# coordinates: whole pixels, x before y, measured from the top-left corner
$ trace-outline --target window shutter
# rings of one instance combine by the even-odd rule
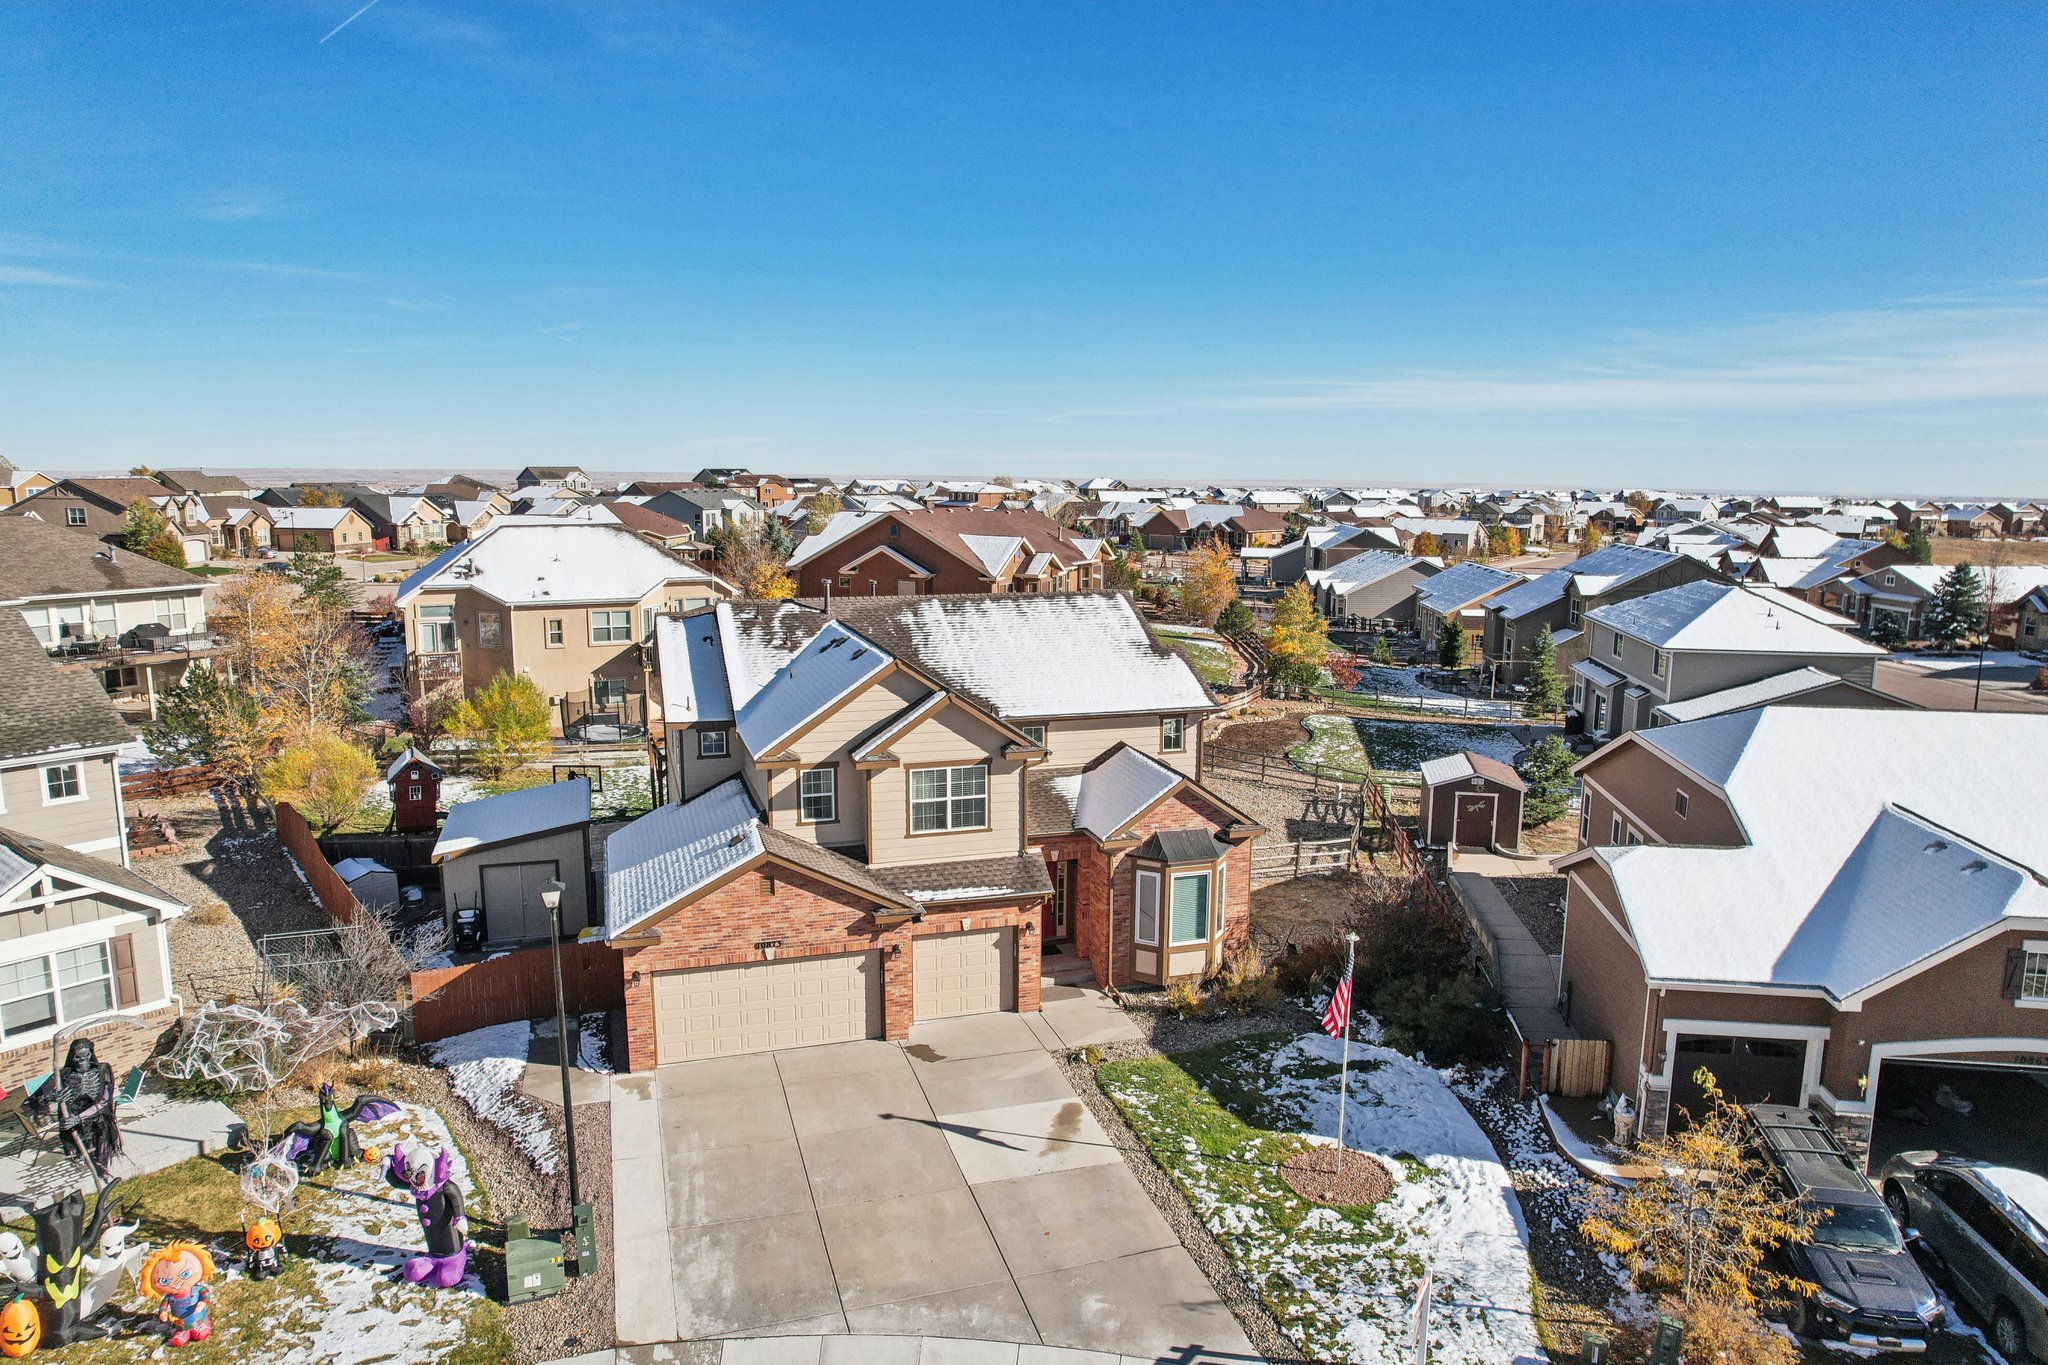
[[[139,991],[132,935],[122,934],[110,940],[116,1003],[118,1008],[129,1008],[139,1003]]]
[[[2006,959],[2003,989],[2003,998],[2009,1001],[2018,1001],[2022,995],[2022,984],[2026,954],[2024,950],[2016,948],[2008,951]]]

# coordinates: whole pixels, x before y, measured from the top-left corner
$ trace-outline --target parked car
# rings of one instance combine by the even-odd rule
[[[1812,1110],[1792,1106],[1759,1103],[1749,1109],[1759,1149],[1789,1191],[1818,1213],[1810,1242],[1787,1244],[1780,1252],[1790,1274],[1817,1287],[1811,1295],[1793,1304],[1788,1325],[1796,1335],[1845,1342],[1857,1347],[1896,1352],[1923,1352],[1943,1315],[1938,1296],[1910,1252],[1894,1216],[1829,1129]]]
[[[1920,1246],[1944,1269],[1957,1294],[1971,1304],[1989,1324],[1991,1342],[2009,1362],[2048,1357],[2048,1176],[1929,1151],[1911,1151],[1894,1156],[1882,1170],[1880,1189],[1895,1219],[1912,1229]]]

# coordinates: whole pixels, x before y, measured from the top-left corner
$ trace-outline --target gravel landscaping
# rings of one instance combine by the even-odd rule
[[[1559,956],[1562,952],[1566,879],[1555,874],[1511,877],[1492,877],[1491,882],[1546,953]]]

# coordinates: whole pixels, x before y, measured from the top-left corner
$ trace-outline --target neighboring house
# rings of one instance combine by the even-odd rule
[[[1879,568],[1839,584],[1840,609],[1868,634],[1880,620],[1889,617],[1908,639],[1928,639],[1927,610],[1935,599],[1940,581],[1954,566],[1927,565],[1899,562]],[[1985,596],[1988,607],[2009,607],[2048,584],[2048,566],[2006,564],[1994,573],[1984,566],[1977,566],[1977,574],[1986,581]]]
[[[763,506],[770,506],[787,502],[797,496],[797,489],[794,481],[783,476],[747,474],[728,481],[725,486],[728,490],[744,494]]]
[[[553,918],[541,897],[551,881],[563,885],[560,911],[563,935],[572,940],[590,924],[590,862],[588,850],[591,788],[589,778],[577,777],[452,805],[444,820],[430,856],[441,872],[445,916],[451,929],[458,911],[481,909],[486,946],[494,948],[549,941],[553,936]]]
[[[1566,668],[1587,654],[1581,630],[1583,614],[1592,608],[1716,575],[1697,558],[1624,544],[1611,544],[1488,599],[1484,659],[1499,668],[1504,682],[1523,683],[1529,648],[1546,626],[1551,632],[1559,667]]]
[[[1941,529],[1943,508],[1939,505],[1924,501],[1920,502],[1895,502],[1889,505],[1895,520],[1896,528],[1903,533],[1908,533],[1916,529],[1931,534],[1939,534]]]
[[[1649,519],[1651,524],[1665,526],[1684,523],[1714,520],[1722,515],[1722,504],[1717,500],[1709,498],[1675,497],[1656,502]]]
[[[2042,507],[2034,503],[2022,503],[2000,502],[1992,506],[1991,511],[2000,518],[2002,535],[2014,538],[2030,538],[2042,534],[2044,515]]]
[[[1759,546],[1760,554],[1741,568],[1743,579],[1797,595],[1811,604],[1837,610],[1843,582],[1882,566],[1911,561],[1908,552],[1877,540],[1836,537],[1816,527],[1776,527]]]
[[[59,666],[13,611],[0,611],[0,717],[0,826],[19,834],[123,866],[127,861],[125,819],[114,754],[133,737],[106,694],[88,672]]]
[[[2018,649],[2036,652],[2048,649],[2048,587],[2037,588],[2019,602],[2015,622],[2015,642]]]
[[[1377,552],[1405,553],[1399,536],[1390,528],[1355,524],[1311,527],[1304,533],[1305,555],[1303,571],[1330,569],[1356,555]]]
[[[1391,524],[1399,539],[1404,552],[1411,550],[1417,540],[1426,534],[1435,538],[1438,548],[1438,555],[1445,558],[1458,558],[1470,554],[1475,546],[1482,543],[1488,529],[1478,521],[1460,518],[1405,517],[1393,518]]]
[[[599,715],[636,730],[647,720],[649,669],[641,645],[652,636],[657,612],[694,609],[732,595],[732,586],[690,562],[664,551],[619,524],[507,517],[448,550],[404,580],[394,598],[404,616],[410,684],[416,692],[456,680],[467,695],[503,671],[528,675],[557,710],[556,727],[568,731]]]
[[[439,503],[444,512],[446,543],[451,545],[477,537],[495,518],[508,513],[511,502],[498,493],[485,498],[444,500]]]
[[[622,495],[646,498],[673,491],[699,491],[705,486],[694,480],[656,480],[640,479],[627,484],[620,491]]]
[[[217,652],[207,628],[203,578],[137,554],[32,520],[0,528],[0,608],[24,621],[42,650],[96,676],[103,695],[154,718],[159,694],[180,682],[193,663]]]
[[[426,485],[419,491],[424,495],[447,503],[469,501],[502,500],[500,510],[508,510],[511,502],[496,485],[465,475],[453,475],[444,480]]]
[[[620,524],[663,549],[688,559],[695,559],[705,547],[694,536],[690,526],[639,504],[626,501],[614,501],[604,504]]]
[[[302,549],[331,553],[365,552],[373,548],[376,537],[368,518],[352,507],[324,508],[285,506],[273,508],[270,513],[273,546],[281,552],[295,552]]]
[[[1800,705],[1901,706],[1901,702],[1875,692],[1875,665],[1887,652],[1848,633],[1854,623],[1775,589],[1697,581],[1586,611],[1589,651],[1571,668],[1570,697],[1587,735],[1605,740],[1639,728],[1797,698]]]
[[[241,557],[261,555],[271,548],[274,526],[271,517],[272,508],[244,496],[225,494],[207,494],[203,500],[205,519],[216,556]]]
[[[515,490],[531,493],[549,490],[560,490],[575,494],[593,494],[598,490],[593,480],[579,467],[566,466],[562,467],[528,467],[521,469],[515,477]]]
[[[1971,539],[1994,539],[2003,534],[2003,522],[1997,513],[1986,507],[1970,505],[1966,506],[1950,506],[1943,509],[1940,515],[1941,534],[1950,538]]]
[[[1442,570],[1431,560],[1383,551],[1373,551],[1352,556],[1330,569],[1309,571],[1305,577],[1320,613],[1332,621],[1366,621],[1408,625],[1414,621],[1416,587]]]
[[[1230,548],[1240,553],[1248,549],[1267,549],[1279,546],[1286,540],[1288,528],[1286,516],[1271,511],[1252,510],[1237,512],[1222,524],[1222,533]]]
[[[69,478],[59,480],[34,495],[0,511],[0,516],[23,516],[101,539],[118,539],[123,530],[128,507],[138,498],[157,507],[158,500],[175,496],[165,486],[150,478]]]
[[[1240,513],[1238,508],[1226,505],[1198,503],[1184,507],[1161,507],[1131,521],[1132,528],[1142,539],[1148,550],[1172,552],[1190,549],[1197,543],[1221,534],[1227,523]]]
[[[1416,635],[1425,642],[1434,641],[1446,617],[1457,619],[1475,645],[1484,640],[1486,624],[1485,604],[1494,597],[1528,580],[1522,574],[1467,560],[1421,580],[1414,588],[1413,621]]]
[[[839,512],[818,531],[800,542],[789,563],[801,597],[927,596],[984,593],[1049,593],[1089,591],[1103,587],[1105,568],[1101,542],[1074,535],[1043,514],[1028,511],[942,508],[909,512]]]
[[[247,480],[233,476],[209,474],[198,469],[172,470],[154,470],[154,478],[172,491],[207,497],[218,495],[246,498],[254,491]]]
[[[2038,1107],[2029,1078],[2048,1085],[2048,894],[2038,869],[2048,866],[2048,831],[2034,806],[1985,774],[2048,768],[2048,725],[2024,715],[1770,707],[1629,734],[1578,765],[1584,793],[1581,850],[1556,863],[1569,880],[1560,986],[1575,1030],[1613,1043],[1609,1091],[1636,1104],[1640,1132],[1655,1137],[1702,1100],[1693,1072],[1709,1069],[1736,1100],[1812,1106],[1857,1150],[1928,1146],[1925,1116],[1911,1123],[1913,1101],[1960,1066],[2004,1068]],[[1967,1124],[1944,1141],[1971,1142]]]
[[[370,522],[373,540],[390,549],[419,549],[432,545],[444,545],[449,542],[448,515],[435,500],[417,494],[376,494],[356,496],[349,504]]]
[[[1096,595],[835,599],[830,612],[795,603],[736,603],[661,622],[657,636],[666,701],[669,790],[679,798],[613,835],[606,844],[606,938],[625,955],[630,1067],[848,1038],[904,1036],[914,1019],[1037,1007],[1042,941],[1065,941],[1106,981],[1124,986],[1207,974],[1248,933],[1249,843],[1259,827],[1199,785],[1200,722],[1216,705],[1181,657],[1159,644],[1126,598]],[[1071,667],[1075,641],[1086,641],[1088,668]]]
[[[0,511],[5,509],[52,486],[55,481],[48,476],[38,472],[19,469],[5,459],[0,457]]]
[[[742,494],[716,488],[700,490],[677,490],[656,495],[643,504],[649,510],[687,525],[698,540],[705,540],[711,532],[727,527],[754,527],[760,525],[766,514],[761,504]]]

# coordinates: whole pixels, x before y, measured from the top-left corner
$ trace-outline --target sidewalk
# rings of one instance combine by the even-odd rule
[[[1530,1042],[1578,1036],[1556,1008],[1558,960],[1547,954],[1491,882],[1494,876],[1527,876],[1546,864],[1516,861],[1490,854],[1459,854],[1451,878],[1457,892],[1492,937],[1502,999],[1522,1038]]]
[[[938,1337],[840,1335],[836,1336],[797,1336],[680,1342],[602,1350],[555,1361],[549,1365],[1249,1365],[1260,1357],[1219,1354],[1197,1350],[1156,1358],[1038,1345]]]

